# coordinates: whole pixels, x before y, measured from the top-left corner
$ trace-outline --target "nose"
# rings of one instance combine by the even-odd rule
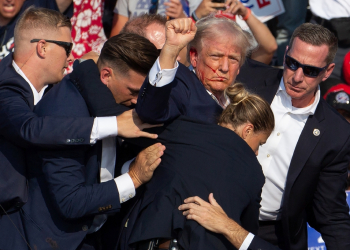
[[[136,98],[132,98],[131,101],[132,104],[135,105],[137,104],[137,96]]]
[[[227,73],[229,69],[229,64],[228,59],[227,57],[223,57],[222,59],[221,57],[219,70],[224,73]]]
[[[293,78],[295,82],[302,82],[303,80],[304,75],[303,70],[302,68],[299,68],[295,71],[294,76]]]
[[[74,61],[74,58],[71,52],[67,59],[68,63],[69,63],[73,61]]]

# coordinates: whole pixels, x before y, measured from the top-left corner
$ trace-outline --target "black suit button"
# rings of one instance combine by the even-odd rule
[[[84,142],[84,138],[80,138],[80,142]]]
[[[72,141],[69,139],[67,139],[66,142],[69,143]]]

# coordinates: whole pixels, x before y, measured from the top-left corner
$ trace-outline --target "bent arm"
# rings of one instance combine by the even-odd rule
[[[41,152],[41,157],[43,161],[43,170],[50,194],[53,202],[60,213],[65,219],[75,219],[90,215],[94,215],[102,213],[110,213],[119,211],[120,207],[120,199],[116,183],[113,179],[107,182],[92,184],[86,184],[84,160],[86,156],[87,151],[81,150],[57,151]]]
[[[48,116],[44,117],[38,117],[29,107],[25,99],[13,89],[4,87],[0,88],[0,127],[1,135],[14,144],[20,147],[28,147],[34,145],[38,146],[59,145],[90,145],[90,137],[94,119],[90,117],[68,118],[70,117],[52,117]]]

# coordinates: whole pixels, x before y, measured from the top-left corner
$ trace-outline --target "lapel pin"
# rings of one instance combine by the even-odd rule
[[[320,130],[318,129],[314,129],[313,132],[314,137],[315,136],[319,136],[320,134]]]

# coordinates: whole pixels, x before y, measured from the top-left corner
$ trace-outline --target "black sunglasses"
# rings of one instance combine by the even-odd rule
[[[151,5],[149,9],[149,14],[156,14],[158,9],[158,0],[151,0]]]
[[[286,54],[285,57],[285,63],[287,67],[293,71],[295,71],[299,68],[301,67],[303,70],[304,75],[308,77],[315,78],[324,70],[328,67],[328,63],[325,67],[321,68],[313,66],[305,65],[298,62],[298,61]]]
[[[68,58],[71,53],[73,45],[73,43],[66,42],[53,40],[37,39],[33,39],[29,42],[33,43],[38,42],[41,40],[43,40],[47,42],[56,44],[64,48],[66,52],[66,54]]]

